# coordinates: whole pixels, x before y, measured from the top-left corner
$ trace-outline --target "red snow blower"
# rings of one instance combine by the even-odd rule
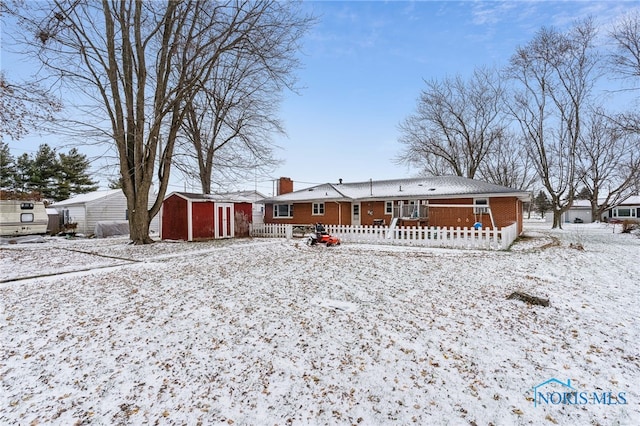
[[[323,224],[317,223],[313,232],[307,235],[307,244],[311,246],[317,245],[318,243],[327,245],[327,247],[335,245],[339,245],[342,243],[338,237],[332,236],[327,232]]]

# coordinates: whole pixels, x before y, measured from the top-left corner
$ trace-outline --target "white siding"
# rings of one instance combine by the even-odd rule
[[[69,223],[77,223],[78,225],[76,229],[76,233],[85,233],[86,224],[85,209],[84,205],[68,205],[70,206],[65,206],[58,209],[59,214],[62,215],[64,210],[68,210]]]
[[[61,215],[63,210],[68,210],[70,221],[78,224],[76,232],[88,235],[94,234],[96,223],[102,221],[127,221],[127,205],[126,198],[123,192],[119,191],[99,198],[76,204],[67,204],[58,206],[54,204],[52,207],[56,209]],[[152,219],[150,226],[150,232],[157,234],[159,229],[159,214]],[[151,194],[147,208],[151,208],[155,199],[155,194]]]
[[[102,221],[124,221],[127,219],[126,214],[127,207],[126,198],[123,192],[119,192],[100,199],[88,202],[86,206],[87,210],[86,229],[83,233],[88,234],[94,234],[96,223]]]

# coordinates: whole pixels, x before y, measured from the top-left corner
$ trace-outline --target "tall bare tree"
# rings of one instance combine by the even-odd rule
[[[640,91],[640,12],[637,10],[632,10],[617,22],[609,33],[609,37],[613,41],[614,49],[610,57],[613,71],[631,83],[630,91],[636,92]],[[637,104],[640,99],[638,96],[635,108],[625,113],[619,114],[615,117],[615,120],[621,128],[629,132],[640,134],[640,115],[637,111]]]
[[[623,16],[613,27],[609,34],[614,43],[615,48],[611,56],[611,60],[617,72],[623,76],[627,77],[636,78],[640,77],[640,11],[632,9],[629,13]],[[635,88],[640,90],[640,87]]]
[[[550,196],[554,214],[553,228],[561,228],[561,215],[570,207],[574,197],[577,178],[577,149],[585,114],[588,110],[594,84],[598,76],[596,66],[599,60],[592,44],[596,33],[592,20],[588,19],[577,24],[565,34],[550,28],[542,28],[528,44],[518,49],[511,59],[507,74],[516,84],[515,94],[511,107],[512,112],[521,130],[526,150],[543,185]]]
[[[211,193],[215,159],[216,172],[225,171],[241,173],[243,168],[242,160],[246,151],[260,151],[266,164],[270,160],[272,151],[269,145],[270,131],[277,132],[283,131],[279,122],[264,116],[269,108],[261,102],[265,99],[259,96],[252,103],[251,92],[247,93],[240,76],[242,69],[231,66],[225,67],[219,66],[213,76],[186,107],[186,115],[183,124],[183,137],[178,145],[176,166],[187,176],[198,177],[203,194]],[[258,126],[258,118],[265,121],[261,137],[249,126]],[[239,154],[231,162],[223,154]]]
[[[116,148],[123,190],[127,198],[130,222],[130,237],[135,244],[150,243],[149,225],[152,218],[158,213],[168,185],[175,145],[188,105],[197,92],[194,88],[210,77],[221,56],[227,52],[249,48],[258,34],[255,30],[266,17],[268,22],[273,23],[282,9],[280,4],[271,0],[254,1],[232,0],[223,1],[189,0],[178,1],[76,0],[51,0],[44,3],[26,3],[20,20],[36,38],[33,44],[43,64],[62,79],[83,92],[88,105],[85,123],[102,131]],[[89,122],[89,117],[106,116],[107,122]],[[150,194],[155,174],[158,182],[157,195]],[[150,195],[153,202],[148,208]]]
[[[0,70],[0,138],[6,136],[15,140],[20,139],[32,130],[37,129],[45,124],[54,120],[54,115],[62,109],[62,104],[36,82],[28,81],[12,82],[6,77],[4,72]]]
[[[179,144],[180,168],[185,174],[196,173],[204,193],[210,193],[214,174],[217,178],[232,181],[247,173],[249,168],[252,173],[259,169],[269,171],[277,162],[273,157],[272,135],[277,133],[284,134],[283,126],[277,117],[278,106],[283,89],[295,90],[295,70],[299,63],[297,56],[299,39],[313,21],[311,17],[303,17],[283,7],[276,20],[267,16],[255,30],[251,43],[246,49],[227,52],[221,56],[209,78],[196,87],[197,93],[186,106],[187,113],[183,125],[185,143]]]
[[[519,141],[518,136],[509,132],[507,136],[498,141],[494,144],[490,153],[481,165],[479,169],[479,175],[484,180],[499,185],[522,190],[530,190],[537,177],[531,164],[531,161],[526,154],[523,144]]]
[[[426,81],[427,88],[423,90],[418,101],[417,112],[406,119],[400,124],[401,137],[400,142],[405,146],[398,158],[398,162],[422,167],[427,174],[452,174],[473,178],[492,151],[496,144],[505,142],[506,130],[505,115],[503,110],[504,90],[497,72],[487,68],[477,68],[471,78],[466,80],[460,77]]]
[[[636,190],[636,184],[640,176],[640,135],[624,131],[601,110],[594,110],[585,118],[585,129],[580,136],[578,145],[579,171],[579,179],[585,185],[591,205],[592,221],[599,220],[605,210],[620,203]]]

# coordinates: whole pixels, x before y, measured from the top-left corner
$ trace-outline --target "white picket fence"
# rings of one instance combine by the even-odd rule
[[[516,223],[509,226],[498,229],[487,228],[483,229],[452,227],[396,227],[392,229],[388,226],[384,227],[378,226],[325,225],[327,232],[340,238],[342,242],[357,243],[369,243],[399,245],[411,245],[429,247],[458,248],[504,250],[508,248],[518,236]],[[280,237],[291,238],[293,234],[293,225],[267,224],[255,224],[252,228],[251,235],[255,237]]]
[[[285,238],[289,239],[293,237],[293,225],[287,224],[254,223],[250,225],[250,235],[253,237],[260,237]]]

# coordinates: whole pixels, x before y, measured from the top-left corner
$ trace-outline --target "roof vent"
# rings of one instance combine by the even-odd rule
[[[428,191],[434,191],[437,189],[435,188],[429,188]]]

